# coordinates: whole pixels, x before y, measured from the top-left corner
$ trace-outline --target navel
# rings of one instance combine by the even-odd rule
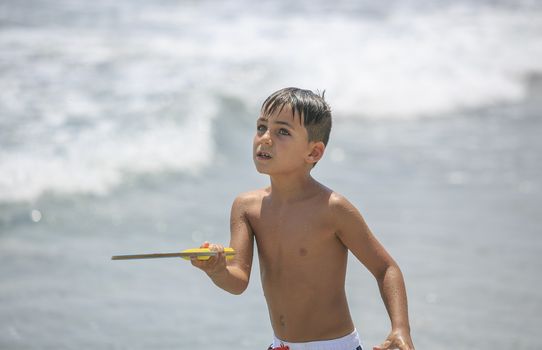
[[[284,315],[280,315],[279,317],[279,321],[280,325],[284,327],[285,326]]]
[[[308,253],[307,249],[303,248],[300,248],[299,251],[299,255],[302,256],[306,256]]]

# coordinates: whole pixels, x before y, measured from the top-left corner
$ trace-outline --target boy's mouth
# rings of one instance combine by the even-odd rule
[[[270,153],[263,151],[257,151],[256,156],[261,159],[271,159],[272,157]]]

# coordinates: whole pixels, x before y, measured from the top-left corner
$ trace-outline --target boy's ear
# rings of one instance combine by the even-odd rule
[[[308,158],[306,158],[309,163],[317,163],[323,156],[325,150],[325,146],[323,142],[319,141],[317,142],[311,142],[312,144],[311,151],[307,157]]]

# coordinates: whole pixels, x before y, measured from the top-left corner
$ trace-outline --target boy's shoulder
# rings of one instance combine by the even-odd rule
[[[353,214],[359,212],[355,205],[353,204],[343,195],[334,191],[333,190],[329,197],[328,204],[328,209],[335,215],[339,218]]]
[[[329,204],[330,208],[341,208],[343,207],[352,205],[348,199],[343,195],[337,192],[333,191],[331,191],[329,198]]]
[[[319,193],[319,197],[326,200],[326,204],[331,210],[342,209],[348,209],[353,207],[349,200],[343,195],[324,185],[318,182]]]
[[[262,189],[257,189],[245,192],[238,194],[233,203],[233,207],[249,207],[261,202],[264,196],[268,195],[270,191],[269,188],[260,188]]]

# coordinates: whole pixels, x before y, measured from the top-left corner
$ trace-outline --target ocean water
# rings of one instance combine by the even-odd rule
[[[0,278],[0,349],[178,349],[227,347],[265,349],[272,336],[255,260],[250,286],[241,297],[221,291],[185,260],[110,261],[111,255],[175,251],[199,245],[202,240],[229,242],[229,209],[237,193],[268,185],[268,179],[255,172],[251,157],[252,135],[261,102],[272,92],[287,85],[325,91],[334,112],[334,127],[324,160],[313,170],[314,177],[349,198],[362,212],[371,228],[400,264],[406,279],[413,339],[418,349],[507,348],[536,349],[542,320],[541,270],[542,122],[542,7],[537,1],[384,1],[380,2],[274,1],[20,1],[0,1]],[[367,348],[384,341],[390,325],[374,279],[355,259],[350,259],[346,285],[352,316]]]

